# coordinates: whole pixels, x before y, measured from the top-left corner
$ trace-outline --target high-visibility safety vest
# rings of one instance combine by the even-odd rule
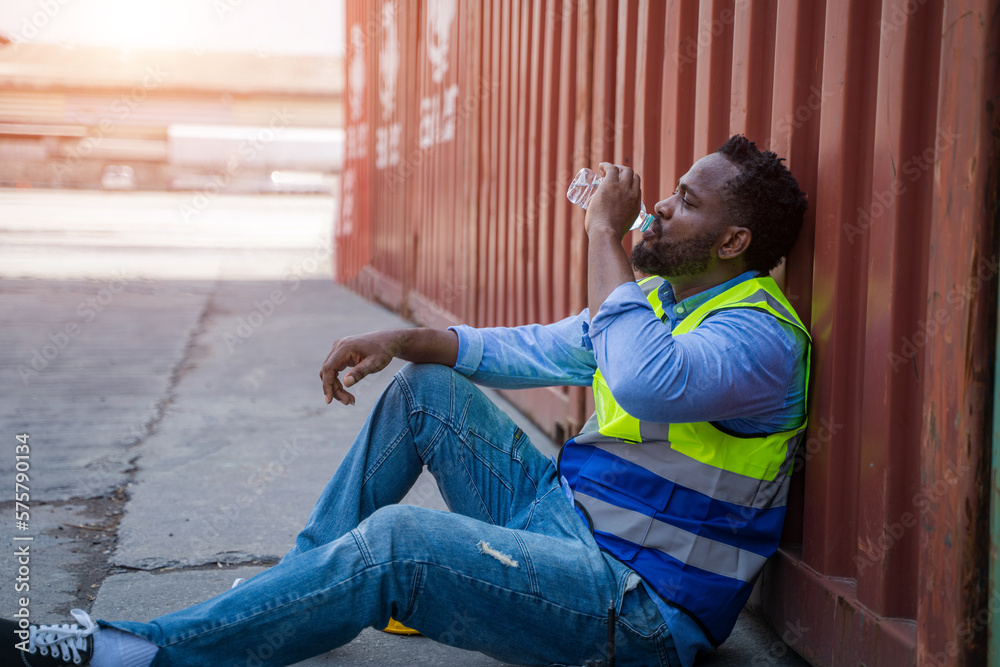
[[[739,435],[712,423],[650,423],[631,416],[618,405],[598,369],[593,382],[598,430],[581,434],[566,442],[560,454],[559,471],[567,480],[599,546],[634,569],[659,596],[695,617],[717,645],[728,637],[761,569],[779,545],[796,447],[806,423],[793,430],[773,434]],[[674,328],[674,337],[693,331],[709,315],[725,309],[752,307],[803,331],[809,341],[809,334],[773,280],[766,276],[746,280],[700,305]],[[663,280],[654,277],[640,283],[657,315],[665,320],[656,288]],[[806,354],[807,387],[809,363],[808,348]]]

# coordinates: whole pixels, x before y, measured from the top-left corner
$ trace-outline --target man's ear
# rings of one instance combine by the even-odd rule
[[[752,238],[752,234],[750,230],[744,227],[729,226],[723,231],[723,241],[718,250],[718,255],[720,259],[732,259],[737,257],[743,253],[750,245]]]

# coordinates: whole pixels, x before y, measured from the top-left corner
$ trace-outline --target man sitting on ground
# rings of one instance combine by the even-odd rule
[[[414,362],[394,376],[282,562],[213,599],[148,622],[94,622],[80,611],[77,626],[33,626],[25,631],[5,621],[3,664],[68,665],[64,656],[93,666],[292,664],[349,642],[366,627],[385,627],[391,617],[433,639],[521,664],[578,664],[604,659],[612,641],[617,665],[692,665],[696,654],[727,639],[765,561],[778,547],[796,444],[805,429],[809,334],[768,273],[794,245],[807,204],[793,177],[773,152],[762,152],[743,136],[736,136],[692,166],[671,196],[655,204],[655,220],[628,258],[620,243],[639,209],[640,179],[628,168],[603,163],[605,177],[587,211],[589,308],[558,323],[510,328],[384,331],[337,340],[320,371],[326,402],[354,403],[349,387],[398,358]],[[558,463],[545,457],[474,384],[509,388],[592,384],[597,414],[563,448]],[[425,465],[431,471],[451,512],[398,505]],[[651,278],[635,282],[633,269]]]

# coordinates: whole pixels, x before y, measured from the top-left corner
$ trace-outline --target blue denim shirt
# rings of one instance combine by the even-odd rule
[[[600,368],[617,402],[629,413],[642,420],[667,423],[713,422],[738,433],[780,432],[800,425],[805,417],[807,339],[802,332],[766,313],[748,308],[722,310],[709,316],[694,330],[675,339],[671,330],[702,303],[758,274],[749,271],[727,282],[676,303],[670,283],[663,282],[658,292],[667,322],[658,319],[637,282],[620,284],[608,297],[592,319],[588,309],[553,324],[502,328],[451,327],[459,336],[459,352],[455,369],[481,385],[509,389],[564,385],[590,386],[596,368]],[[700,626],[684,613],[667,604],[646,587],[671,630],[682,664],[690,666],[698,652],[712,648]]]

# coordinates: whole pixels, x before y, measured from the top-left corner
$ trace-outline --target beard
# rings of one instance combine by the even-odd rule
[[[683,243],[670,242],[663,240],[654,240],[653,245],[648,245],[645,238],[633,247],[630,259],[634,269],[644,274],[665,277],[676,277],[696,275],[702,273],[708,268],[712,256],[711,251],[718,237],[718,231],[706,231],[706,232]]]

